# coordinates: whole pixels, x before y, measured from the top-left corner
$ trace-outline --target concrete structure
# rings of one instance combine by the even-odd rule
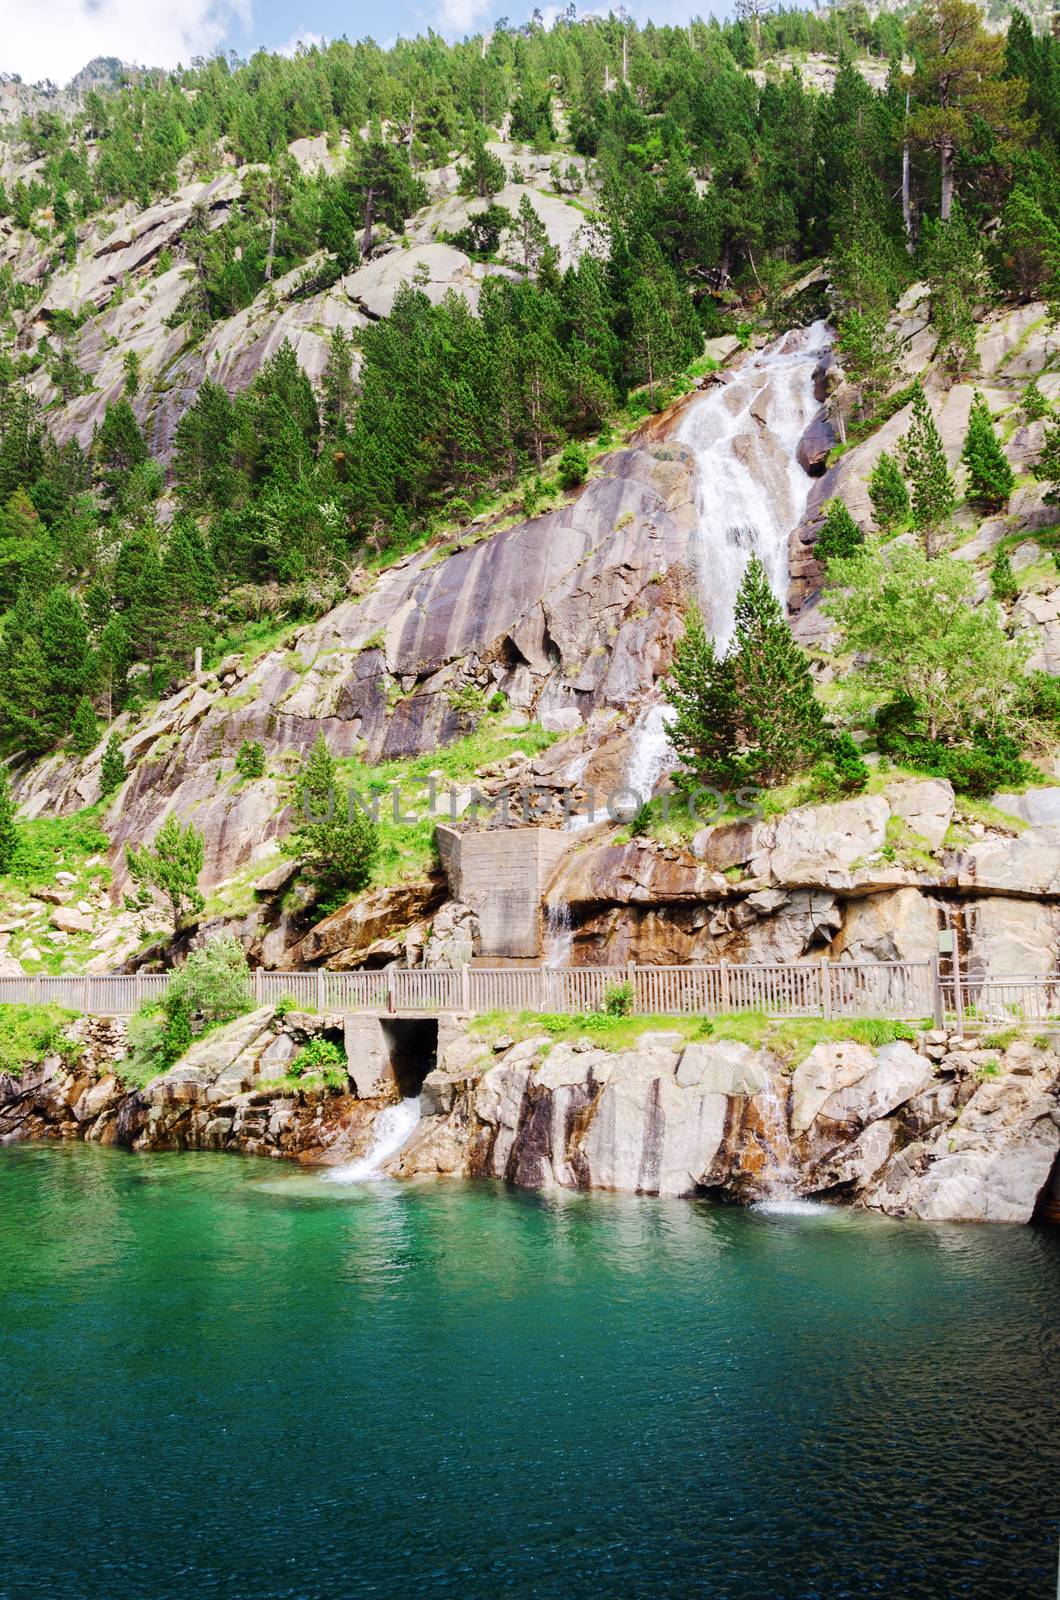
[[[462,832],[452,827],[439,825],[436,830],[438,847],[452,897],[474,910],[479,918],[481,956],[537,959],[541,954],[541,905],[546,887],[572,843],[572,836],[556,829],[536,827],[508,827]]]

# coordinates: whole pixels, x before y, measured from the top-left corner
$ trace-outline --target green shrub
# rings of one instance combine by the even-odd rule
[[[175,1000],[166,1005],[163,1045],[168,1062],[176,1061],[189,1049],[192,1042],[191,1016],[186,999],[179,995]]]
[[[1008,555],[1004,548],[998,547],[992,563],[990,576],[991,588],[994,599],[1000,601],[1014,600],[1018,596],[1019,588]]]
[[[244,951],[238,941],[230,935],[220,935],[191,953],[183,966],[176,970],[170,979],[163,1004],[167,1018],[171,1019],[182,1006],[190,1016],[199,1015],[209,1024],[227,1022],[251,1009],[253,1001],[249,969]]]
[[[127,1056],[116,1068],[117,1075],[126,1083],[136,1087],[142,1087],[153,1079],[166,1071],[173,1059],[170,1054],[165,1015],[156,1008],[142,1010],[128,1019]]]
[[[612,1017],[627,1017],[632,1015],[634,998],[632,985],[628,980],[609,985],[605,988],[602,1009],[605,1015]]]
[[[1036,382],[1032,380],[1024,388],[1021,398],[1021,408],[1025,418],[1029,423],[1040,419],[1050,414],[1050,406],[1046,397],[1040,389]]]
[[[59,1054],[71,1065],[80,1057],[82,1047],[78,1042],[67,1038],[66,1031],[70,1023],[76,1020],[77,1013],[51,1005],[0,1004],[0,1071],[18,1079],[25,1068],[40,1065],[48,1055]]]
[[[291,1078],[302,1079],[308,1076],[321,1076],[326,1080],[340,1073],[345,1084],[348,1073],[348,1064],[344,1051],[332,1041],[319,1036],[312,1039],[293,1059],[287,1072]]]
[[[463,525],[470,521],[474,514],[473,509],[467,499],[461,496],[454,496],[447,504],[445,508],[446,517],[456,523]]]
[[[235,766],[240,776],[246,779],[255,779],[264,775],[265,765],[264,750],[260,741],[245,741],[241,745],[235,759]]]
[[[572,440],[565,445],[558,466],[558,476],[560,484],[566,489],[573,489],[585,481],[588,473],[589,463],[584,449]]]
[[[1037,775],[1037,769],[1023,758],[1019,745],[1005,733],[991,735],[980,725],[975,727],[967,743],[949,744],[907,731],[913,716],[909,704],[896,701],[880,710],[876,717],[877,739],[880,751],[901,764],[931,775],[948,779],[958,792],[975,796],[988,795],[996,790],[1023,787]]]
[[[842,732],[834,735],[825,748],[827,754],[811,769],[810,780],[813,788],[830,797],[861,793],[869,780],[869,769],[861,757],[858,747],[849,733]]]

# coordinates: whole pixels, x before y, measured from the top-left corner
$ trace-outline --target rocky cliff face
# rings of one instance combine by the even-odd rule
[[[199,1040],[173,1068],[138,1090],[120,1076],[128,1054],[124,1021],[84,1018],[70,1030],[76,1049],[68,1056],[52,1055],[17,1078],[0,1075],[0,1144],[35,1139],[74,1139],[141,1150],[196,1149],[332,1162],[356,1158],[367,1148],[380,1101],[360,1100],[331,1088],[296,1085],[286,1074],[298,1050],[314,1037],[342,1038],[343,1018],[292,1013],[279,1017],[274,1008],[263,1008]]]
[[[644,1034],[634,1049],[611,1053],[586,1040],[554,1045],[545,1035],[494,1052],[474,1038],[453,1044],[424,1084],[422,1123],[394,1165],[399,1176],[433,1173],[496,1177],[529,1189],[598,1188],[674,1196],[706,1194],[747,1202],[817,1197],[856,1202],[891,1215],[954,1221],[1026,1221],[1049,1202],[1050,1178],[1060,1144],[1060,1058],[1050,1049],[1015,1041],[1003,1052],[983,1048],[981,1041],[928,1034],[919,1051],[902,1040],[873,1049],[850,1041],[818,1044],[792,1068],[767,1051],[725,1039],[685,1043],[680,1034]]]
[[[364,590],[256,661],[249,669],[236,657],[204,682],[191,682],[164,702],[146,723],[118,725],[131,775],[107,812],[120,884],[123,843],[151,838],[170,810],[193,819],[208,841],[204,884],[209,887],[267,849],[286,821],[276,782],[268,777],[230,792],[231,762],[243,739],[261,739],[271,757],[304,753],[322,729],[334,754],[387,759],[422,754],[456,737],[465,727],[454,698],[466,685],[503,691],[516,711],[602,735],[611,719],[629,715],[667,667],[683,609],[689,541],[695,525],[691,457],[680,447],[648,444],[610,455],[581,493],[548,515],[423,551],[364,581]],[[59,755],[25,777],[18,796],[27,815],[74,810],[99,796],[100,748],[83,764]]]
[[[331,1165],[361,1158],[377,1141],[377,1118],[409,1085],[402,1073],[422,1082],[419,1123],[384,1169],[400,1179],[435,1176],[490,1177],[529,1189],[602,1189],[663,1196],[707,1195],[743,1203],[793,1203],[811,1196],[934,1221],[1029,1221],[1035,1216],[1060,1220],[1060,1057],[1054,1038],[971,1038],[935,1032],[877,1046],[831,1039],[798,1048],[779,1038],[776,1047],[662,1029],[642,1033],[628,1049],[606,1050],[589,1037],[557,1043],[548,1035],[495,1039],[449,1018],[440,1036],[436,1067],[418,1045],[415,1060],[377,1058],[383,1032],[369,1061],[362,1029],[346,1035],[355,1052],[346,1089],[293,1083],[287,1075],[295,1053],[312,1037],[340,1037],[344,1019],[262,1008],[199,1040],[176,1065],[141,1089],[130,1089],[119,1076],[126,1053],[124,1024],[103,1020],[76,1024],[77,1058],[53,1055],[18,1079],[0,1076],[0,1142],[52,1137],[131,1146],[134,1150],[205,1149]]]
[[[1026,826],[1018,816],[989,828],[962,810],[948,781],[895,781],[876,793],[828,805],[800,807],[778,818],[704,827],[685,848],[644,840],[588,842],[572,851],[548,889],[549,901],[570,907],[574,961],[589,965],[630,960],[649,965],[667,962],[788,962],[824,956],[857,962],[927,960],[937,952],[939,929],[957,928],[967,972],[1049,976],[1060,956],[1060,843],[1055,825]]]

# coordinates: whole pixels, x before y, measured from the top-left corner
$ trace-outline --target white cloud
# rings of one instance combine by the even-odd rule
[[[435,15],[435,25],[446,37],[461,36],[478,31],[483,19],[501,14],[504,9],[503,5],[498,7],[496,0],[442,0]]]
[[[327,42],[324,35],[320,33],[302,29],[295,32],[285,44],[277,47],[277,53],[289,57],[294,57],[297,53],[300,46],[307,48],[323,48]]]
[[[63,85],[94,56],[115,56],[127,62],[152,66],[172,66],[209,52],[224,41],[234,23],[249,24],[252,0],[0,0],[0,70],[19,74],[27,83],[49,78]]]

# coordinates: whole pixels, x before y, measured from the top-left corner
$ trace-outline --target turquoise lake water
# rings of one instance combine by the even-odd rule
[[[133,1155],[79,1146],[0,1149],[0,1596],[73,1600],[359,1600],[363,1597],[708,1597],[712,1600],[1051,1599],[1056,1594],[1060,1343],[1060,1230],[895,1223],[843,1213],[794,1217],[608,1195],[536,1196],[478,1184],[335,1186],[299,1171],[222,1155]]]

